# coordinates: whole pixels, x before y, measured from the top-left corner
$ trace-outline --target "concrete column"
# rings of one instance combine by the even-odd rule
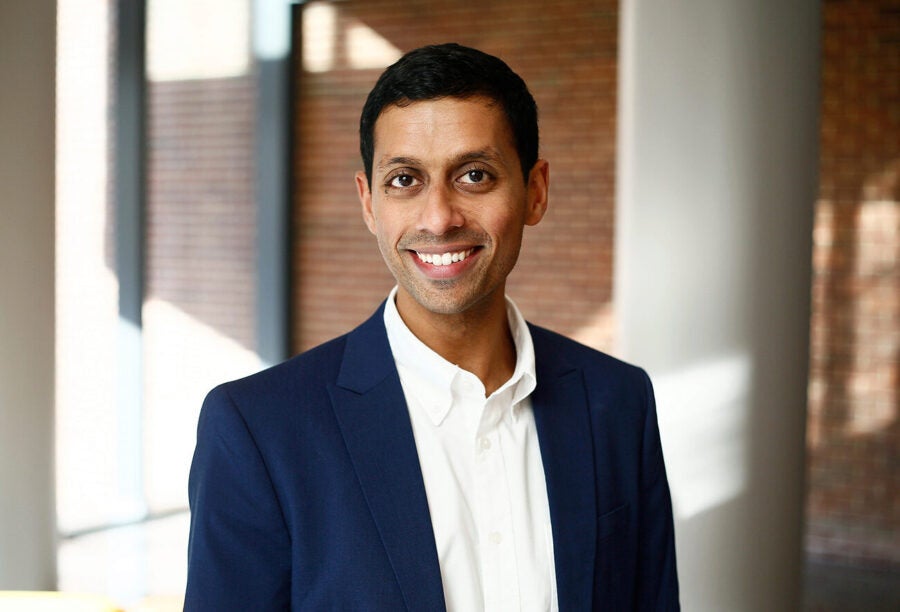
[[[52,589],[55,585],[55,526],[53,462],[54,340],[54,90],[56,14],[54,0],[0,3],[0,589]]]
[[[812,222],[816,191],[820,13],[816,0],[692,0],[674,3],[663,0],[623,0],[620,52],[620,116],[615,291],[621,355],[646,367],[655,381],[662,435],[673,492],[683,609],[695,611],[799,610],[802,551],[802,515]]]

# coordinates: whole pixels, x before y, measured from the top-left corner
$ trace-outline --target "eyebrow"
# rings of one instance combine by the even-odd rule
[[[417,158],[401,156],[397,156],[382,160],[378,163],[377,168],[380,170],[384,170],[390,167],[397,166],[416,166],[420,165],[420,161]]]
[[[497,152],[492,146],[487,148],[470,151],[462,153],[453,157],[451,161],[451,165],[458,165],[467,162],[473,161],[496,162],[500,162],[501,158]],[[376,167],[382,171],[388,168],[398,166],[421,166],[421,160],[415,157],[399,156],[383,159]]]
[[[474,161],[497,162],[501,161],[499,153],[492,147],[487,147],[489,148],[467,152],[457,156],[453,161],[458,164],[470,161]]]

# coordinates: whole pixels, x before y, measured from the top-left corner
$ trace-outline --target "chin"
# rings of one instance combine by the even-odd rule
[[[432,313],[442,315],[456,315],[464,313],[478,307],[479,305],[487,303],[490,293],[486,295],[475,295],[470,293],[458,292],[453,295],[443,295],[439,293],[429,292],[420,292],[416,293],[410,293],[414,300],[424,309]]]

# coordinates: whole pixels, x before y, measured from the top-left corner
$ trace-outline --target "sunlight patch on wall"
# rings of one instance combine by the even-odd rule
[[[143,309],[144,326],[145,380],[144,452],[147,469],[145,473],[145,493],[151,510],[159,511],[187,506],[187,478],[196,439],[196,425],[199,411],[206,393],[224,380],[240,378],[258,370],[260,363],[258,356],[215,328],[191,316],[165,300],[152,298],[145,301]]]
[[[861,275],[877,275],[891,273],[900,263],[900,213],[900,206],[896,201],[885,199],[876,199],[863,202],[860,213],[858,233],[859,254],[857,261],[857,272]]]
[[[335,64],[335,53],[337,26],[337,9],[328,3],[320,2],[313,2],[304,8],[302,26],[302,54],[304,69],[310,72],[325,72],[332,69]]]
[[[346,67],[356,70],[384,68],[399,59],[402,54],[400,50],[372,29],[355,19],[347,19],[345,24],[341,22],[337,7],[327,2],[311,2],[304,8],[302,28],[303,34],[303,44],[302,53],[304,69],[309,72],[320,73],[342,67],[341,62],[346,62]]]
[[[357,23],[347,28],[347,55],[350,66],[355,69],[372,69],[383,68],[397,61],[401,55],[401,51],[366,25]]]
[[[233,77],[247,74],[250,63],[249,0],[147,0],[147,74],[150,81],[176,81]]]
[[[681,370],[654,377],[659,423],[676,518],[683,521],[739,496],[747,485],[747,458],[746,439],[752,371],[749,356],[741,354],[727,356],[711,361],[692,365]]]
[[[856,339],[855,366],[847,381],[849,395],[854,401],[850,402],[845,429],[846,434],[855,436],[875,434],[890,427],[898,418],[895,377],[897,357],[900,353],[900,334],[895,323],[900,315],[900,290],[896,283],[900,259],[900,160],[895,160],[880,171],[867,178],[863,187],[856,236],[857,251],[855,307],[853,311]]]

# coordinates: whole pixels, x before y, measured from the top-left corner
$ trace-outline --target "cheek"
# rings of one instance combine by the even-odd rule
[[[376,218],[376,223],[377,235],[380,242],[389,243],[397,243],[410,229],[414,225],[414,221],[408,210],[403,210],[402,207],[389,207],[383,206]]]
[[[507,214],[484,220],[485,228],[500,245],[504,246],[508,245],[511,246],[521,241],[524,225],[524,215],[517,211],[509,211]]]
[[[387,224],[382,220],[376,223],[376,229],[375,234],[379,248],[384,256],[394,256],[396,252],[396,247],[399,237],[395,229],[391,224]]]

